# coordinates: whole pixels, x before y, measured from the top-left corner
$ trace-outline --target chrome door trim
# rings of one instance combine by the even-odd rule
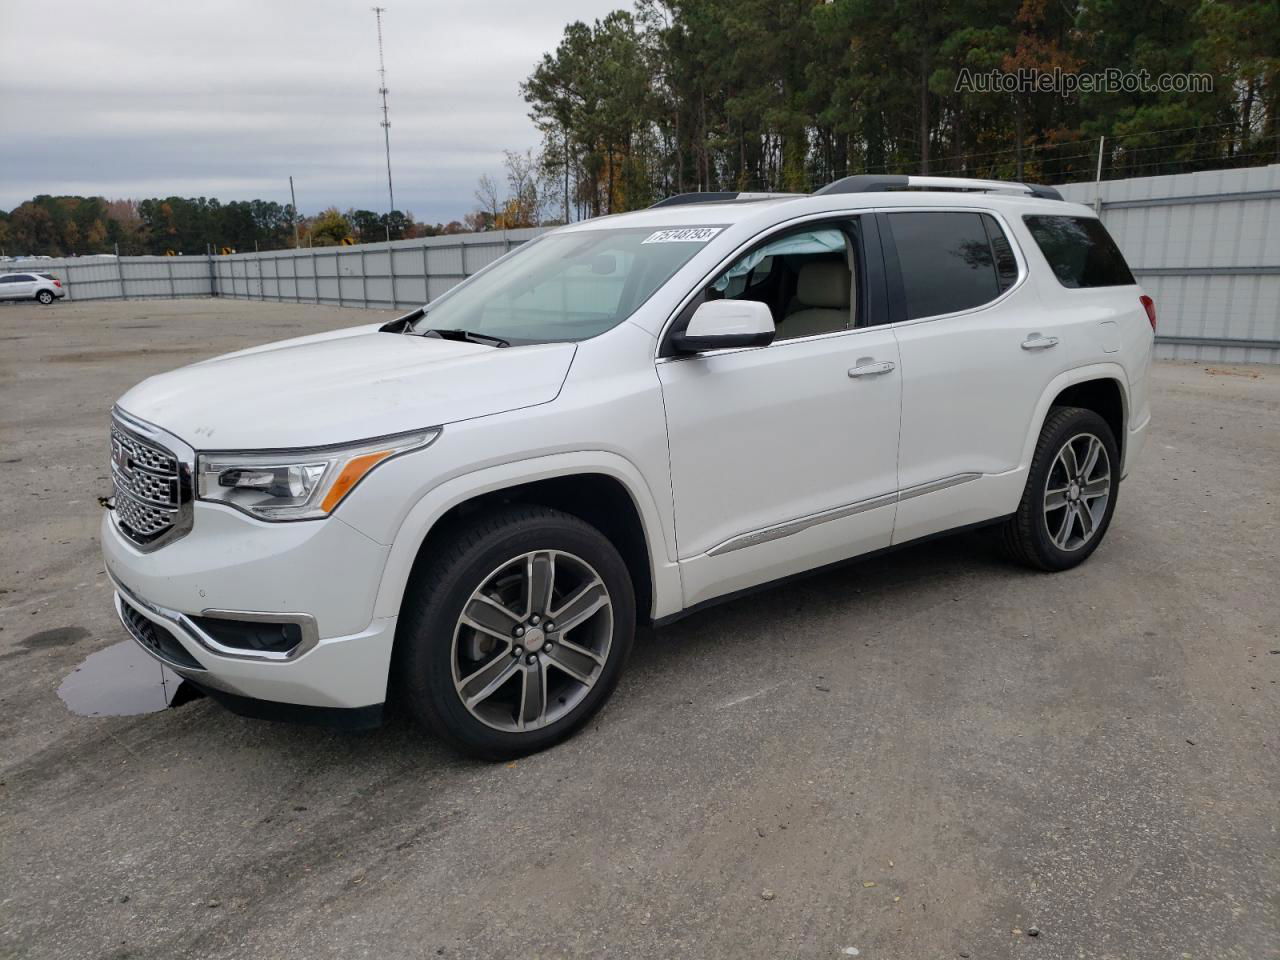
[[[888,493],[754,531],[738,535],[708,550],[707,555],[715,556],[789,536],[823,523],[848,517],[896,502],[897,493]]]
[[[970,472],[954,475],[903,489],[898,492],[897,500],[902,501],[935,492],[979,479],[982,473]]]
[[[824,523],[846,518],[884,506],[942,490],[978,479],[982,473],[970,472],[947,477],[858,501],[845,505],[734,536],[706,551],[706,556],[717,556],[790,536]]]

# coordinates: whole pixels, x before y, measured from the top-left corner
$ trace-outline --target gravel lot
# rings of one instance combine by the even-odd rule
[[[228,300],[0,306],[0,957],[85,958],[561,957],[814,958],[1272,958],[1280,955],[1280,368],[1158,364],[1154,431],[1145,455],[1124,486],[1108,540],[1082,569],[1053,576],[1007,566],[976,536],[947,539],[775,589],[643,635],[614,700],[573,742],[518,763],[490,765],[460,760],[402,720],[358,736],[240,719],[205,700],[132,718],[73,715],[56,691],[88,656],[122,642],[99,557],[97,496],[107,492],[106,414],[114,398],[146,375],[243,346],[373,319],[373,312]]]

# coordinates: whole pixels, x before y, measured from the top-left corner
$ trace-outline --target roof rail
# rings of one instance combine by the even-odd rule
[[[802,196],[802,194],[786,193],[724,191],[700,191],[683,193],[669,196],[651,205],[650,209],[689,204],[734,201],[749,201]]]
[[[1061,195],[1054,187],[1019,182],[946,177],[895,175],[875,175],[865,174],[846,177],[832,182],[814,192],[815,195],[875,192],[910,189],[972,191],[979,192],[1017,192],[1044,199],[1063,200]]]

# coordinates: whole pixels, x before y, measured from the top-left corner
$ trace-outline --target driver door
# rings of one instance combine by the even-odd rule
[[[883,275],[874,223],[852,216],[776,233],[740,258],[697,295],[672,328],[678,330],[702,299],[732,297],[768,302],[778,331],[770,346],[659,358],[658,369],[667,416],[678,547],[686,606],[890,545],[895,515],[900,402],[897,344],[892,330],[883,325]]]

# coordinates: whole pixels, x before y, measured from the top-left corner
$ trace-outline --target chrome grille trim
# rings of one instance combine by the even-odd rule
[[[117,408],[113,410],[110,436],[111,456],[111,473],[115,495],[114,499],[113,522],[122,535],[143,552],[149,552],[183,536],[191,529],[193,512],[191,479],[194,467],[194,451],[182,441],[153,425],[132,417]]]

